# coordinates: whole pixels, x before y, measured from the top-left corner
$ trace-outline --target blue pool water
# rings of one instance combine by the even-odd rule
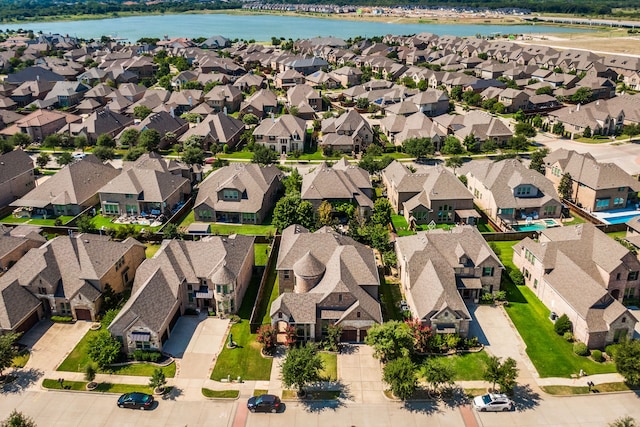
[[[513,225],[512,228],[517,231],[535,231],[542,230],[546,228],[544,225],[540,224],[531,224],[529,225]]]
[[[637,213],[635,214],[622,216],[618,216],[607,218],[602,218],[603,221],[610,224],[614,224],[625,223],[631,219],[636,217],[639,216]]]

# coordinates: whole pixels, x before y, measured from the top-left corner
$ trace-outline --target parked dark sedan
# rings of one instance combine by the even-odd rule
[[[136,392],[123,394],[119,397],[117,405],[121,408],[128,408],[145,410],[151,408],[153,404],[154,400],[153,396],[144,393]]]
[[[268,394],[263,394],[256,397],[252,397],[248,400],[247,407],[251,412],[268,412],[275,413],[279,411],[281,407],[281,403],[280,398],[274,395]]]

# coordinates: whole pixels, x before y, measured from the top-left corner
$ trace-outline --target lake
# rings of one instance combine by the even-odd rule
[[[201,14],[181,14],[177,15],[158,15],[61,22],[26,22],[19,24],[0,24],[0,28],[14,30],[20,29],[31,30],[35,32],[66,34],[87,39],[100,37],[104,35],[123,38],[133,42],[143,37],[156,37],[161,38],[165,35],[171,37],[206,37],[219,34],[232,39],[236,38],[248,40],[268,41],[273,36],[297,39],[311,38],[318,36],[333,36],[347,39],[354,36],[403,35],[426,32],[442,35],[465,36],[500,34],[528,34],[580,32],[589,31],[572,28],[536,25],[408,24],[326,19],[321,18],[268,15]]]

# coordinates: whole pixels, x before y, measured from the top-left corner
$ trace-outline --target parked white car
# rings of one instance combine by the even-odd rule
[[[473,401],[473,405],[475,409],[482,412],[489,411],[511,411],[515,403],[504,394],[498,394],[490,393],[484,395],[475,397]]]

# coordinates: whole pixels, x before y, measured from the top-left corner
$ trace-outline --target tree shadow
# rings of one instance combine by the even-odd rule
[[[533,390],[529,384],[522,385],[517,385],[514,390],[514,409],[517,411],[522,411],[531,410],[539,406],[541,398],[539,393]]]
[[[167,400],[174,401],[179,397],[183,395],[183,390],[174,386],[172,386],[171,390],[167,393],[163,394],[161,397],[162,400]]]
[[[480,322],[478,322],[475,313],[478,307],[478,304],[472,303],[466,303],[467,307],[470,314],[472,318],[472,322],[470,322],[470,326],[469,335],[474,336],[478,338],[478,342],[486,346],[490,344],[480,325]]]
[[[469,396],[465,393],[463,388],[458,386],[452,386],[451,388],[445,389],[441,392],[441,399],[444,405],[449,408],[453,408],[469,404]]]
[[[408,400],[402,402],[402,407],[406,410],[413,413],[417,413],[427,415],[431,415],[441,411],[438,401],[434,400]]]
[[[350,355],[355,354],[359,352],[359,348],[357,345],[353,345],[345,343],[341,343],[339,349],[339,354],[346,355]]]
[[[335,411],[340,408],[346,406],[346,402],[352,400],[353,396],[348,385],[339,381],[334,382],[321,382],[307,387],[307,398],[300,399],[299,403],[306,412],[314,413],[318,413],[331,410]],[[313,399],[314,396],[319,398]],[[333,397],[337,394],[336,398]]]
[[[2,393],[13,394],[19,394],[21,393],[34,384],[43,376],[44,372],[38,369],[15,369],[8,375],[14,378],[14,380],[2,386]]]

